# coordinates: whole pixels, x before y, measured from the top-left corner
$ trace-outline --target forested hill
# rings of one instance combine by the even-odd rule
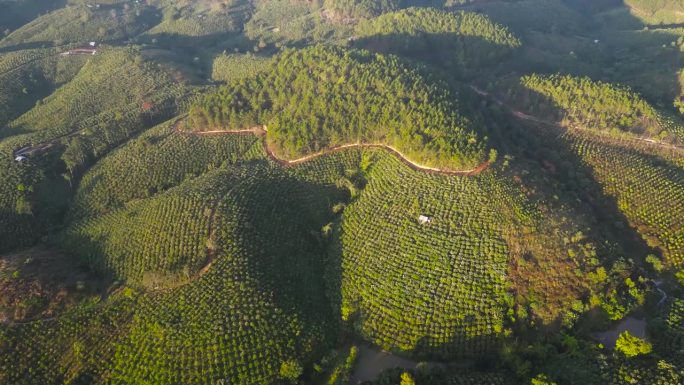
[[[673,134],[668,132],[658,112],[638,94],[627,87],[592,80],[587,77],[575,77],[567,75],[545,75],[531,74],[521,78],[520,83],[509,95],[510,99],[527,111],[547,119],[563,120],[571,124],[581,125],[585,128],[617,134],[623,133],[660,139],[666,139]]]
[[[371,53],[367,51],[318,46],[298,51],[288,50],[276,59],[270,70],[254,78],[232,83],[204,97],[190,109],[190,129],[201,130],[219,127],[234,129],[265,124],[268,128],[267,140],[276,153],[287,158],[295,158],[339,145],[351,143],[382,143],[394,147],[414,161],[425,165],[455,169],[471,168],[483,161],[484,145],[465,119],[458,115],[456,100],[444,85],[422,71],[409,66],[396,57]]]
[[[451,13],[431,8],[409,8],[397,12],[393,12],[359,23],[355,32],[355,46],[386,53],[394,53],[415,59],[429,62],[435,65],[462,73],[471,70],[475,70],[484,64],[494,62],[521,45],[520,40],[505,27],[490,20],[487,16],[468,12]]]

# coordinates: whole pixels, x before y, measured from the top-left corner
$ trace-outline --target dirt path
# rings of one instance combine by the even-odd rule
[[[270,159],[284,167],[290,167],[327,155],[353,148],[377,148],[386,150],[394,155],[413,170],[432,174],[436,174],[456,176],[473,176],[478,175],[487,169],[491,164],[487,161],[483,162],[473,169],[465,170],[457,170],[441,169],[422,165],[412,161],[397,149],[391,146],[381,143],[352,143],[337,146],[295,159],[290,160],[278,157],[268,145],[266,138],[267,126],[257,126],[245,129],[227,130],[193,131],[184,131],[179,128],[185,117],[178,119],[172,126],[172,130],[180,134],[200,136],[219,135],[242,135],[247,134],[261,137],[264,150]]]
[[[509,110],[512,115],[519,119],[546,125],[561,129],[570,129],[587,132],[594,135],[606,136],[602,134],[590,129],[576,125],[569,126],[561,124],[560,122],[548,121],[525,113],[515,109],[493,95],[473,85],[468,86],[475,92],[481,96],[488,97],[501,106]],[[622,140],[643,142],[660,147],[677,151],[683,151],[684,147],[658,141],[653,139],[640,137],[630,137],[628,138],[619,138]]]

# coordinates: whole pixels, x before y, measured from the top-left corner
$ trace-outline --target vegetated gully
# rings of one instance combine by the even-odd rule
[[[180,129],[181,124],[185,121],[186,117],[179,117],[172,126],[172,131],[179,134],[200,136],[219,135],[255,135],[262,138],[262,144],[265,152],[270,159],[284,167],[290,167],[326,155],[352,148],[380,148],[388,151],[394,155],[413,170],[434,174],[457,176],[474,176],[479,174],[489,167],[490,162],[486,161],[471,170],[451,170],[434,168],[421,165],[412,161],[394,147],[385,144],[375,143],[352,143],[338,146],[312,154],[291,160],[279,158],[268,145],[266,138],[267,126],[256,126],[251,128],[227,130],[195,131],[185,131]],[[407,369],[413,369],[417,366],[417,362],[403,358],[387,352],[383,352],[367,346],[362,346],[359,361],[350,380],[350,385],[373,380],[385,369],[396,367]],[[207,266],[200,271],[200,276],[210,268],[213,257],[209,254]],[[430,366],[446,366],[442,363],[426,363]],[[472,363],[461,363],[468,366]]]

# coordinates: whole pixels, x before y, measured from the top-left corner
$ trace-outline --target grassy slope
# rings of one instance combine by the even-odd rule
[[[37,100],[48,95],[61,85],[71,80],[77,73],[86,60],[86,56],[59,56],[56,49],[33,49],[12,52],[0,55],[0,126],[4,125],[34,106]]]
[[[17,45],[34,43],[59,45],[71,43],[78,43],[83,44],[91,41],[102,42],[125,40],[136,36],[152,26],[158,22],[154,9],[150,7],[133,5],[119,6],[103,6],[99,8],[90,8],[82,4],[81,6],[69,6],[57,10],[40,17],[16,30],[0,42],[0,47],[8,47]]]
[[[0,222],[1,245],[3,249],[32,242],[55,213],[41,200],[41,196],[59,196],[60,187],[49,194],[42,194],[41,190],[52,189],[66,183],[60,174],[66,172],[75,177],[94,160],[104,155],[112,148],[143,128],[177,113],[177,103],[186,92],[183,84],[176,85],[162,72],[156,70],[153,64],[137,61],[133,50],[117,49],[107,51],[90,58],[74,78],[32,109],[14,121],[2,131],[5,136],[12,135],[0,141],[0,159],[5,165],[2,173],[4,182],[0,187],[3,199],[0,208],[4,214]],[[13,151],[27,145],[50,141],[75,132],[79,133],[76,137],[54,142],[65,146],[52,151],[47,157],[38,157],[25,166],[14,162]],[[33,206],[32,214],[25,212],[20,214],[16,205],[21,199]],[[62,153],[68,161],[67,171],[59,158]],[[143,108],[143,102],[148,102],[150,107],[146,112]]]

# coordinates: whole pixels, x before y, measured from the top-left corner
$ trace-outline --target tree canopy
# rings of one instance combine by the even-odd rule
[[[189,123],[194,130],[202,130],[216,127],[239,128],[266,125],[268,129],[267,138],[275,153],[288,158],[298,157],[348,143],[380,143],[392,146],[415,162],[437,167],[469,168],[482,162],[484,155],[484,145],[466,119],[459,115],[455,98],[444,84],[421,69],[412,68],[397,57],[332,47],[318,46],[301,50],[288,50],[278,57],[269,70],[255,77],[231,83],[204,97],[191,107]]]
[[[627,357],[631,358],[636,356],[650,353],[652,350],[652,345],[648,342],[638,337],[634,336],[628,331],[623,331],[625,332],[621,333],[616,342],[615,349],[623,354]]]
[[[587,77],[578,77],[567,75],[544,75],[532,74],[521,78],[521,86],[526,89],[528,102],[535,105],[552,104],[559,114],[558,118],[564,118],[575,124],[579,124],[591,129],[607,131],[615,129],[640,135],[657,136],[661,131],[656,110],[638,94],[627,87],[593,80]]]

